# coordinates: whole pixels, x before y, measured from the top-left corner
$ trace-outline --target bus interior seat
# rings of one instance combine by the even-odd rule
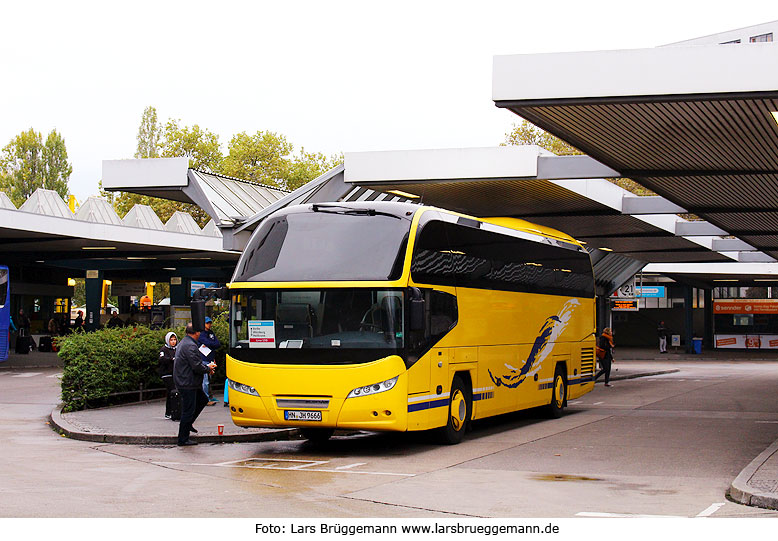
[[[295,339],[311,338],[313,334],[312,319],[312,309],[309,304],[299,303],[284,303],[276,305],[276,327],[277,339],[279,342],[284,340]]]

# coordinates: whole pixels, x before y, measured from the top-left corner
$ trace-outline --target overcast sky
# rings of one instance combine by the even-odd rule
[[[64,136],[73,169],[69,187],[80,201],[97,193],[103,159],[132,158],[143,108],[155,105],[162,121],[172,117],[187,125],[197,124],[219,134],[224,152],[233,133],[272,130],[285,135],[296,146],[329,154],[352,151],[491,146],[499,144],[518,117],[494,107],[491,97],[492,55],[650,47],[778,19],[778,1],[716,1],[654,0],[650,2],[589,0],[438,2],[303,1],[133,2],[0,1],[0,147],[29,127],[46,134],[54,127]]]

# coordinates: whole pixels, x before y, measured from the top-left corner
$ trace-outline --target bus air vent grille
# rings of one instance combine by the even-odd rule
[[[581,374],[584,375],[589,374],[593,374],[595,365],[594,356],[594,348],[581,348]]]

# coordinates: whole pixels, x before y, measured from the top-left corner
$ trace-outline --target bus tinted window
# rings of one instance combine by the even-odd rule
[[[594,297],[594,282],[589,256],[579,251],[446,222],[430,221],[420,233],[412,267],[413,277],[415,282],[466,287],[582,297]]]
[[[410,225],[410,219],[380,213],[372,214],[353,214],[349,212],[320,211],[316,212],[296,212],[270,218],[251,239],[238,266],[233,281],[316,281],[339,280],[395,280],[401,276]]]

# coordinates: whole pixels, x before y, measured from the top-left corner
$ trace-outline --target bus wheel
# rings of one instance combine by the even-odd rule
[[[551,403],[548,407],[549,415],[554,418],[559,418],[562,416],[567,396],[567,385],[564,372],[564,368],[560,365],[556,369],[553,382],[552,395]]]
[[[472,413],[472,396],[469,388],[458,375],[453,377],[451,391],[447,425],[440,429],[440,438],[443,443],[450,444],[456,444],[462,441],[468,423]]]
[[[299,433],[308,440],[313,443],[322,443],[330,439],[334,432],[334,429],[322,428],[301,428]]]

